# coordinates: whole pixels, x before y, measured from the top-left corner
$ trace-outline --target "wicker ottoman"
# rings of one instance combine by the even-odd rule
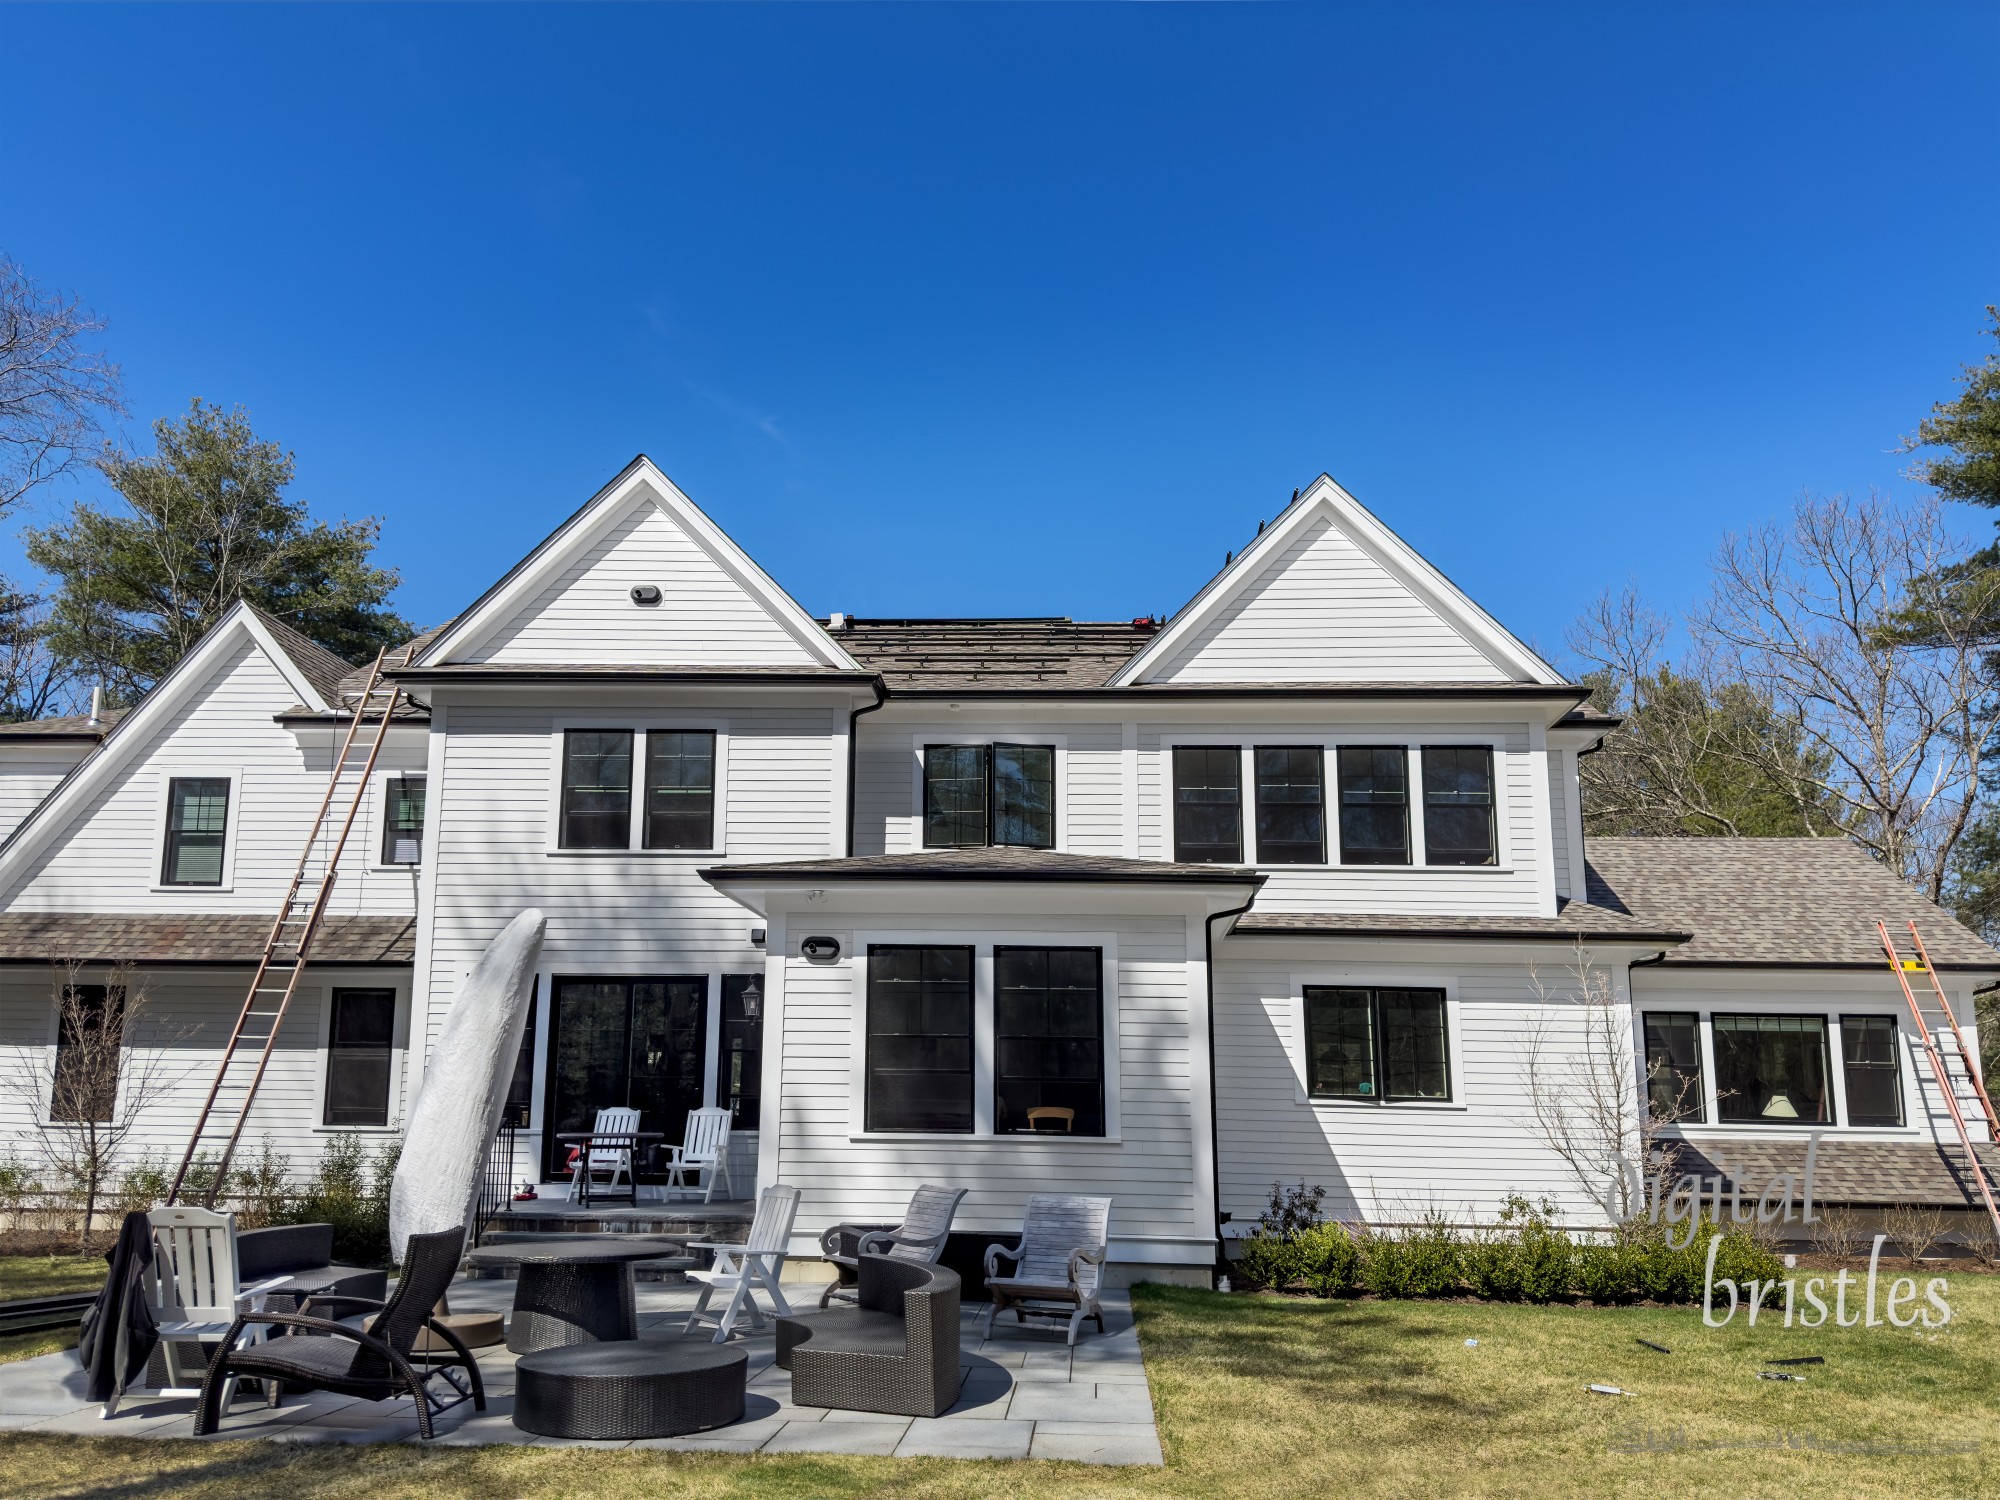
[[[619,1440],[674,1436],[721,1427],[741,1419],[744,1411],[747,1356],[745,1349],[703,1342],[629,1340],[565,1346],[527,1354],[517,1362],[514,1424],[523,1431],[559,1438]]]

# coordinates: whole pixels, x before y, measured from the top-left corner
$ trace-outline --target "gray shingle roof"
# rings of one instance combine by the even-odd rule
[[[1316,935],[1413,937],[1473,940],[1482,938],[1579,940],[1588,939],[1672,943],[1686,939],[1686,929],[1611,908],[1572,901],[1564,904],[1555,918],[1498,915],[1470,916],[1387,915],[1308,912],[1252,912],[1238,919],[1231,932],[1253,936]]]
[[[1692,932],[1692,940],[1667,954],[1667,965],[1789,965],[1875,968],[1886,964],[1874,923],[1884,919],[1907,952],[1909,920],[1915,920],[1938,967],[2000,970],[2000,954],[1853,844],[1843,839],[1620,838],[1594,837],[1586,841],[1590,902]]]
[[[1823,1138],[1815,1156],[1814,1205],[1841,1203],[1872,1205],[1906,1204],[1984,1209],[1962,1149],[1915,1142],[1855,1142]],[[1758,1195],[1776,1178],[1787,1173],[1802,1187],[1807,1143],[1761,1139],[1705,1140],[1698,1144],[1678,1141],[1666,1143],[1674,1159],[1674,1174],[1723,1175],[1725,1191],[1732,1181],[1747,1195]],[[2000,1148],[1981,1144],[1978,1154],[2000,1175]]]
[[[260,608],[251,605],[253,611],[270,632],[274,640],[323,699],[332,704],[337,703],[341,683],[354,669],[351,664],[307,637],[277,617]]]
[[[1102,687],[1119,667],[1151,639],[1153,628],[1126,622],[1078,622],[1063,618],[980,619],[863,619],[851,619],[833,637],[861,664],[881,673],[891,692],[979,687],[1033,689]]]
[[[930,850],[916,853],[715,866],[701,871],[704,878],[720,882],[738,879],[804,878],[834,880],[900,879],[960,879],[1064,881],[1110,883],[1260,884],[1264,876],[1244,867],[1175,863],[1008,847]]]
[[[0,741],[49,739],[54,740],[101,740],[129,710],[123,709],[106,709],[100,713],[98,725],[92,726],[87,715],[66,715],[37,720],[0,724]]]
[[[0,962],[45,962],[75,959],[97,962],[255,964],[271,929],[271,917],[245,914],[122,915],[51,912],[0,913]],[[310,956],[313,963],[407,965],[413,961],[415,917],[344,916],[325,919]]]

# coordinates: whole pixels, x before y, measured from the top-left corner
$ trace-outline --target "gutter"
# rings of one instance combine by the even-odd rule
[[[857,813],[855,802],[856,796],[858,745],[857,723],[860,716],[881,710],[890,699],[883,677],[878,673],[871,680],[876,700],[871,704],[857,707],[850,711],[847,766],[846,821],[844,856],[853,858]]]
[[[1209,1058],[1209,1099],[1212,1176],[1212,1220],[1214,1228],[1215,1255],[1218,1263],[1226,1262],[1221,1203],[1221,1173],[1216,1072],[1216,1014],[1213,922],[1220,917],[1234,918],[1249,910],[1257,894],[1253,892],[1251,898],[1237,908],[1214,913],[1204,919],[1204,963],[1207,991],[1207,1022]]]

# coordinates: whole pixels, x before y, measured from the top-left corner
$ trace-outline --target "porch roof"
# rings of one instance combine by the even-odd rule
[[[1178,863],[1009,847],[928,850],[914,853],[713,866],[699,872],[711,882],[799,880],[923,880],[940,879],[1107,883],[1118,884],[1261,885],[1265,875],[1244,867]]]
[[[1962,1149],[1919,1142],[1857,1142],[1823,1139],[1814,1158],[1814,1204],[1840,1203],[1870,1205],[1910,1204],[1963,1209],[1983,1206]],[[1673,1159],[1673,1174],[1720,1175],[1754,1198],[1780,1175],[1789,1174],[1802,1189],[1806,1150],[1805,1140],[1742,1139],[1664,1142]],[[2000,1173],[2000,1146],[1980,1145],[1979,1155],[1993,1173]]]
[[[1251,912],[1239,918],[1231,929],[1234,934],[1266,936],[1298,935],[1480,940],[1614,940],[1649,945],[1679,944],[1688,940],[1690,933],[1673,925],[1606,906],[1568,900],[1554,918],[1499,915],[1451,915],[1359,914],[1315,912]]]
[[[75,961],[148,965],[250,965],[259,961],[271,927],[270,917],[251,914],[118,915],[52,912],[0,912],[0,963]],[[315,965],[367,966],[409,966],[414,958],[415,917],[334,916],[324,919],[310,955]]]

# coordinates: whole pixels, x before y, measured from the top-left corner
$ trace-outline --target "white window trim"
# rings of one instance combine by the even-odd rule
[[[551,857],[586,859],[621,858],[665,859],[718,859],[726,856],[729,746],[728,720],[709,715],[650,714],[638,716],[615,714],[569,717],[556,721],[551,732],[545,851]],[[628,846],[621,849],[579,849],[560,846],[565,735],[572,730],[630,730],[634,736],[634,762],[628,826]],[[710,732],[715,736],[713,844],[700,849],[646,849],[642,845],[647,734],[651,732]],[[427,801],[426,820],[428,836],[431,812]]]
[[[409,985],[393,979],[376,982],[363,977],[327,977],[302,989],[315,989],[318,1013],[310,1131],[316,1135],[355,1134],[392,1136],[402,1131],[406,1087],[411,1005]],[[390,1062],[389,1114],[383,1126],[331,1125],[324,1122],[327,1077],[331,1058],[330,1034],[333,991],[337,989],[390,989],[395,995]]]
[[[925,749],[929,745],[954,746],[1006,744],[1029,746],[1051,746],[1054,751],[1053,811],[1055,820],[1053,852],[1068,852],[1068,735],[1025,732],[1014,736],[996,729],[985,733],[932,733],[917,731],[911,734],[911,827],[910,852],[920,852],[933,847],[962,847],[926,845],[924,839]],[[992,809],[988,808],[989,834]],[[1008,847],[988,844],[980,847]]]
[[[1115,932],[968,932],[925,929],[855,931],[842,940],[850,943],[850,1037],[849,1140],[856,1142],[993,1141],[1065,1148],[1122,1145],[1122,1114],[1120,1105],[1118,952]],[[1100,949],[1101,969],[1105,1130],[1102,1136],[1077,1136],[1020,1132],[997,1133],[994,1128],[994,950],[995,946],[1088,947]],[[871,945],[906,945],[973,948],[974,957],[973,1080],[973,1128],[971,1132],[869,1131],[865,1128],[868,953]]]
[[[149,889],[155,893],[197,895],[231,892],[234,888],[235,860],[242,819],[243,768],[189,767],[160,768],[157,777],[157,792],[154,812]],[[223,853],[221,882],[213,885],[169,884],[163,880],[167,829],[166,823],[170,810],[170,785],[174,779],[226,779],[229,785]]]
[[[23,1053],[39,1050],[43,1053],[43,1064],[38,1080],[35,1102],[36,1117],[42,1129],[63,1130],[81,1129],[88,1122],[76,1121],[57,1122],[50,1117],[60,1042],[60,1002],[52,984],[47,1003],[48,1030],[46,1043],[38,1050],[31,1043],[22,1045]],[[116,1100],[125,1087],[124,1071],[135,1046],[121,1031],[121,1055],[118,1089],[114,1094],[114,1119],[116,1115]],[[79,985],[98,984],[110,989],[109,977],[112,966],[105,966],[102,972],[91,974],[80,971],[76,981]]]
[[[1395,969],[1364,969],[1360,970],[1303,970],[1288,974],[1288,1000],[1283,1037],[1293,1075],[1295,1103],[1329,1111],[1365,1111],[1382,1115],[1406,1111],[1435,1112],[1468,1112],[1463,1051],[1463,1034],[1458,975],[1437,973],[1427,974]],[[1452,1097],[1446,1100],[1350,1100],[1311,1095],[1308,1087],[1304,990],[1308,987],[1431,989],[1444,991],[1448,1069]]]
[[[411,768],[377,770],[374,780],[367,826],[364,830],[370,840],[369,869],[379,872],[419,872],[425,863],[423,857],[415,862],[387,862],[382,855],[388,820],[388,803],[391,782],[415,779],[426,783],[425,817],[421,837],[422,849],[429,851],[433,817],[429,788],[430,779],[426,768]]]

